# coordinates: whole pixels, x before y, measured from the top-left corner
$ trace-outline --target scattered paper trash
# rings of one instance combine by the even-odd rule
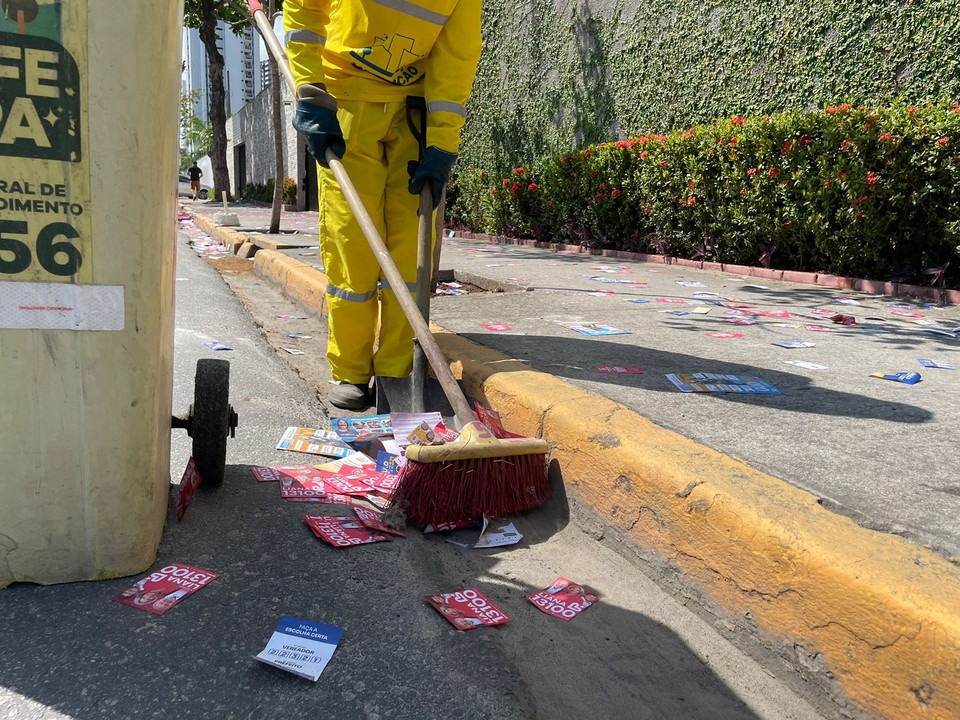
[[[292,355],[301,356],[306,354],[305,352],[297,348],[285,347],[281,348],[288,353]]]
[[[686,304],[686,300],[682,298],[670,298],[658,297],[654,299],[658,303]]]
[[[304,339],[308,340],[313,339],[312,336],[303,335],[295,333],[287,332],[286,337],[293,339]]]
[[[634,300],[628,301],[634,304],[648,304],[652,301],[645,299],[638,299]]]
[[[853,326],[858,325],[856,319],[852,316],[843,315],[838,313],[830,316],[831,321],[837,324],[848,326]]]
[[[204,344],[209,349],[216,351],[229,351],[234,349],[225,344],[217,341],[212,341]]]
[[[613,366],[608,365],[604,366],[596,366],[595,371],[600,373],[609,374],[643,374],[643,370],[641,368],[633,366],[621,366],[615,365]]]
[[[321,429],[298,427],[288,427],[277,445],[276,449],[342,458],[356,452],[345,444],[335,432]]]
[[[391,418],[389,414],[355,417],[337,417],[331,418],[331,426],[342,441],[348,443],[365,441],[384,436],[392,436]]]
[[[723,332],[708,332],[704,335],[711,337],[721,339],[737,339],[745,337],[745,335],[741,333]]]
[[[927,317],[922,313],[912,312],[900,310],[896,310],[891,314],[896,316],[908,318],[922,318]]]
[[[708,306],[697,306],[689,311],[691,314],[706,315],[711,312],[712,308]]]
[[[623,330],[596,322],[566,322],[559,324],[563,327],[591,337],[600,336],[618,335],[633,334],[629,331]]]
[[[446,542],[468,549],[480,549],[513,545],[519,542],[523,537],[512,522],[496,526],[494,530],[489,527],[489,518],[484,517],[481,531],[478,538],[472,542],[463,542],[456,538],[448,538]]]
[[[344,630],[338,627],[314,622],[283,614],[266,646],[255,658],[264,663],[292,673],[300,677],[316,682],[331,659],[342,637]]]
[[[363,524],[368,528],[377,532],[385,533],[395,535],[399,537],[406,537],[406,533],[402,531],[392,528],[383,522],[382,515],[374,511],[360,507],[355,507],[354,512]]]
[[[815,332],[835,332],[835,329],[820,325],[803,325],[804,329],[808,331]]]
[[[687,393],[711,393],[762,394],[779,395],[784,394],[771,384],[757,377],[732,374],[702,373],[691,373],[689,374],[670,374],[666,376],[680,391]]]
[[[183,518],[190,502],[194,496],[201,482],[201,478],[197,470],[194,459],[191,457],[189,460],[183,475],[181,479],[177,496],[176,507],[178,522]]]
[[[478,525],[477,521],[465,519],[434,524],[429,524],[423,529],[423,533],[426,534],[446,532],[473,527]]]
[[[426,423],[428,428],[432,428],[443,421],[439,412],[427,412],[425,413],[391,413],[391,423],[393,438],[400,447],[405,447],[411,443],[409,439],[410,434],[422,423]]]
[[[769,290],[769,287],[761,285],[755,284],[745,284],[740,287],[744,289],[750,288],[748,289],[765,290]]]
[[[208,571],[202,570],[186,565],[171,563],[152,573],[111,599],[116,602],[155,614],[161,615],[176,605],[185,597],[197,591],[217,579],[219,575]]]
[[[875,377],[883,379],[911,385],[919,383],[922,379],[920,373],[914,372],[900,372],[898,373],[877,373],[871,374],[871,377]]]
[[[463,591],[425,596],[424,600],[433,607],[458,630],[465,631],[471,630],[481,626],[492,626],[506,623],[511,619],[495,606],[476,588],[471,588]]]
[[[305,520],[316,536],[334,547],[349,547],[392,540],[390,535],[373,531],[368,528],[357,518],[345,516],[316,516],[306,515]]]
[[[480,325],[486,329],[495,332],[507,332],[512,330],[512,327],[508,325],[499,323],[488,323]]]
[[[815,347],[814,343],[807,341],[796,339],[797,340],[784,341],[771,343],[772,345],[790,349]]]
[[[706,287],[704,284],[698,281],[682,280],[678,280],[677,283],[683,286],[688,287],[696,287],[701,288]]]
[[[309,318],[306,316],[301,316],[286,314],[277,315],[277,318],[282,319],[288,319],[305,320]]]
[[[757,321],[751,319],[739,317],[728,317],[721,320],[724,322],[731,323],[739,325],[746,326],[756,325]]]
[[[576,583],[560,576],[549,586],[541,591],[530,594],[526,597],[533,605],[546,614],[566,621],[570,621],[586,609],[600,600],[602,596],[598,592],[587,586]]]
[[[815,370],[821,370],[828,369],[827,366],[811,362],[799,360],[785,360],[784,363],[792,365],[806,369]]]
[[[938,361],[927,359],[918,359],[918,361],[922,366],[930,368],[946,369],[950,370],[954,370],[955,368],[953,364],[946,362]]]

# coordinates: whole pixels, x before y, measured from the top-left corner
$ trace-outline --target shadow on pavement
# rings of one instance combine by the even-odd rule
[[[671,629],[644,615],[603,601],[569,624],[541,614],[524,597],[554,580],[537,587],[515,580],[485,582],[509,553],[531,553],[542,543],[551,543],[569,523],[569,511],[558,472],[553,473],[557,494],[546,507],[515,520],[527,537],[521,545],[496,553],[462,550],[411,528],[407,539],[344,550],[331,548],[313,537],[303,521],[303,514],[343,514],[346,508],[282,502],[274,483],[256,483],[247,466],[232,465],[220,490],[198,493],[180,525],[172,510],[154,569],[175,561],[218,573],[221,577],[161,617],[111,602],[111,597],[131,585],[128,579],[49,586],[16,585],[0,592],[0,704],[18,717],[61,717],[35,704],[81,720],[141,717],[269,717],[400,718],[497,718],[554,717],[574,709],[578,716],[704,720],[756,718],[743,702]],[[282,613],[345,627],[344,638],[317,685],[254,661]],[[458,633],[421,600],[424,594],[478,586],[513,619],[507,626]]]
[[[665,376],[670,373],[689,373],[700,372],[759,376],[785,393],[778,396],[752,396],[729,393],[711,396],[738,403],[762,403],[766,406],[787,411],[820,415],[877,419],[910,424],[928,422],[935,416],[928,410],[909,404],[875,399],[857,394],[840,392],[814,385],[806,375],[665,351],[647,347],[608,342],[598,338],[572,338],[548,336],[460,333],[465,339],[500,350],[518,359],[542,357],[565,359],[554,363],[530,362],[533,367],[559,377],[659,392],[679,393],[677,389]],[[625,366],[639,366],[645,371],[642,375],[618,374],[597,374],[594,367],[615,364]]]

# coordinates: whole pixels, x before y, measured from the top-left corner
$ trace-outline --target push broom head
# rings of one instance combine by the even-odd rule
[[[406,451],[407,462],[401,471],[392,504],[402,509],[408,523],[420,525],[515,514],[538,507],[549,498],[550,489],[546,468],[547,443],[543,440],[520,438],[498,439],[480,422],[470,422],[463,427],[458,440],[438,446],[409,446]]]

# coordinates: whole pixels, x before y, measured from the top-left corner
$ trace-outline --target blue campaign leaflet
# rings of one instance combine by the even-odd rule
[[[703,373],[693,373],[689,374],[670,374],[666,376],[680,391],[687,393],[723,393],[780,395],[784,394],[771,384],[757,377],[731,374]]]
[[[288,427],[278,444],[276,449],[342,458],[356,452],[343,442],[336,433],[322,429],[298,427]]]
[[[255,656],[257,660],[316,682],[332,657],[344,631],[338,627],[283,615],[265,648]]]
[[[633,334],[629,331],[623,330],[596,322],[563,322],[561,326],[575,331],[588,336],[599,336],[618,335]]]
[[[361,442],[375,438],[388,436],[392,434],[391,418],[389,414],[358,417],[339,417],[331,418],[332,428],[343,441],[348,443]]]

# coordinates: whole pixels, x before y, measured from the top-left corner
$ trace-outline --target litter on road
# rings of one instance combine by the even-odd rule
[[[687,393],[711,393],[762,394],[779,395],[784,394],[771,384],[757,377],[732,374],[702,373],[670,374],[666,376],[680,391]]]
[[[342,516],[317,516],[305,515],[306,522],[316,536],[334,547],[349,547],[388,541],[392,539],[390,535],[373,531],[368,528],[356,517]]]
[[[509,622],[510,618],[495,606],[476,588],[471,588],[463,591],[425,596],[424,600],[433,607],[458,630],[465,631],[471,630],[481,626],[490,626],[503,624]]]
[[[190,595],[217,579],[218,574],[186,565],[172,563],[145,577],[112,598],[114,602],[126,605],[158,615],[162,615]]]
[[[602,596],[595,590],[587,586],[576,583],[560,576],[544,590],[528,595],[527,599],[536,607],[544,613],[565,621],[570,621],[586,609],[600,600]]]
[[[283,615],[264,649],[254,658],[264,663],[316,682],[331,659],[342,637],[344,630],[338,627],[314,622],[290,616]]]

